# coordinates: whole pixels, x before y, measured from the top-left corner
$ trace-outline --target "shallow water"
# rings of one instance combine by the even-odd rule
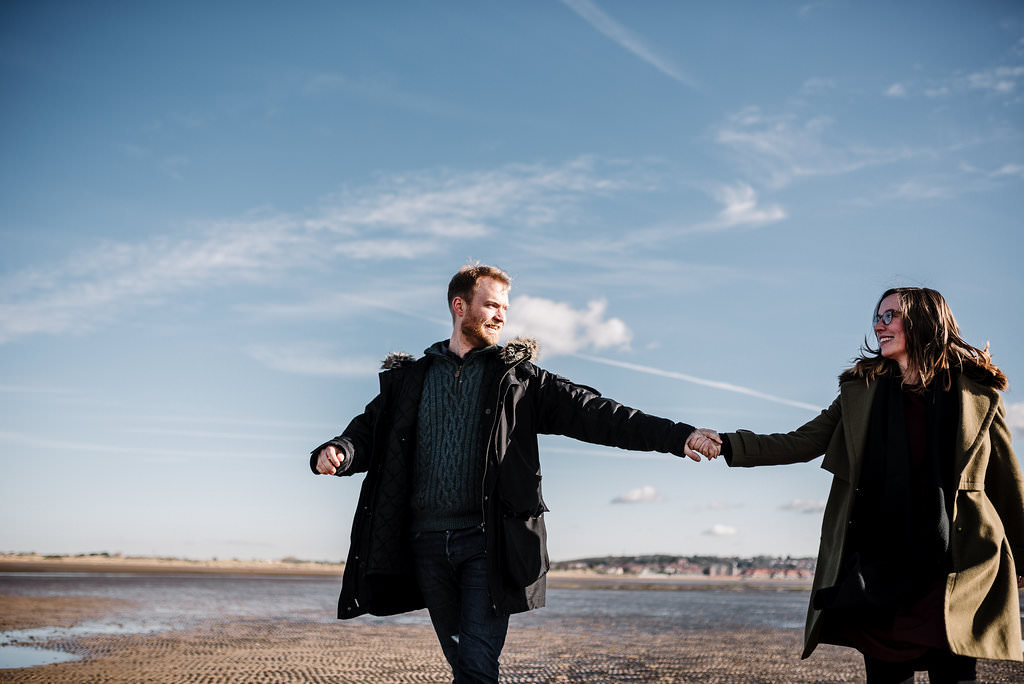
[[[67,627],[48,627],[0,632],[0,668],[21,667],[57,662],[75,656],[29,645],[61,642],[89,635],[146,633],[186,628],[211,619],[251,618],[308,620],[327,623],[334,622],[340,578],[225,575],[102,573],[0,573],[0,594],[108,598],[132,601],[131,605],[114,613]],[[741,627],[802,627],[807,595],[799,591],[746,590],[741,592],[727,590],[675,591],[571,589],[549,589],[547,608],[513,616],[512,625],[554,626],[565,629],[604,630],[603,624],[634,621],[645,629],[663,630]],[[385,617],[362,616],[354,621],[367,624],[431,624],[425,610],[402,615]]]
[[[77,660],[78,656],[61,651],[44,649],[25,646],[0,646],[0,669],[33,667]]]

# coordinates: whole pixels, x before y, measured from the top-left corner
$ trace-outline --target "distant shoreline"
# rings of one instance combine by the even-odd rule
[[[344,563],[280,560],[275,561],[241,560],[195,560],[172,558],[115,556],[100,555],[58,556],[35,554],[0,554],[0,573],[35,572],[182,574],[223,574],[328,577],[340,577],[344,570]],[[650,590],[697,590],[715,588],[750,589],[809,590],[811,584],[806,580],[760,578],[756,579],[732,576],[680,575],[611,575],[575,570],[553,570],[548,573],[548,587],[561,589]]]
[[[202,560],[195,560],[172,558],[114,556],[98,555],[70,556],[56,556],[36,554],[0,554],[0,572],[64,572],[226,574],[324,576],[340,576],[345,564],[308,561]]]

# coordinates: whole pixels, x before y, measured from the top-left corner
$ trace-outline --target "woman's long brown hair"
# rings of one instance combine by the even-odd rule
[[[1007,378],[992,361],[988,348],[978,349],[963,340],[952,312],[942,295],[937,290],[915,287],[902,287],[887,290],[881,295],[872,313],[876,314],[881,301],[895,293],[898,297],[910,368],[917,371],[922,389],[929,386],[936,378],[941,379],[945,390],[949,390],[952,383],[951,370],[957,370],[985,384],[1004,391],[1008,386]],[[899,376],[898,363],[882,356],[880,349],[872,348],[866,337],[865,343],[853,366],[840,376],[841,380],[860,378],[869,381],[881,376]]]

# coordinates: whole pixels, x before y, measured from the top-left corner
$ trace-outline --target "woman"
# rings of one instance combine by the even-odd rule
[[[834,475],[824,517],[820,549],[806,626],[804,658],[821,642],[852,646],[864,653],[868,684],[913,681],[914,670],[929,670],[930,682],[974,681],[976,658],[1022,660],[1017,570],[1024,564],[1024,482],[1014,453],[1000,393],[1008,383],[987,352],[965,343],[946,301],[937,291],[924,288],[897,288],[884,292],[873,314],[877,350],[866,344],[854,366],[841,374],[839,397],[815,419],[788,434],[759,435],[745,430],[723,435],[721,450],[729,465],[745,467],[804,462],[825,454],[822,467]]]

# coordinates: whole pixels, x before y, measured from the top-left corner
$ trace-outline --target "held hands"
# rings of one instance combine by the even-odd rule
[[[341,466],[344,460],[344,456],[335,446],[329,445],[321,450],[318,456],[316,471],[322,474],[334,475]]]
[[[717,458],[721,450],[722,439],[716,431],[704,428],[694,430],[688,437],[684,449],[684,453],[693,460],[699,462],[702,455],[709,460]]]

